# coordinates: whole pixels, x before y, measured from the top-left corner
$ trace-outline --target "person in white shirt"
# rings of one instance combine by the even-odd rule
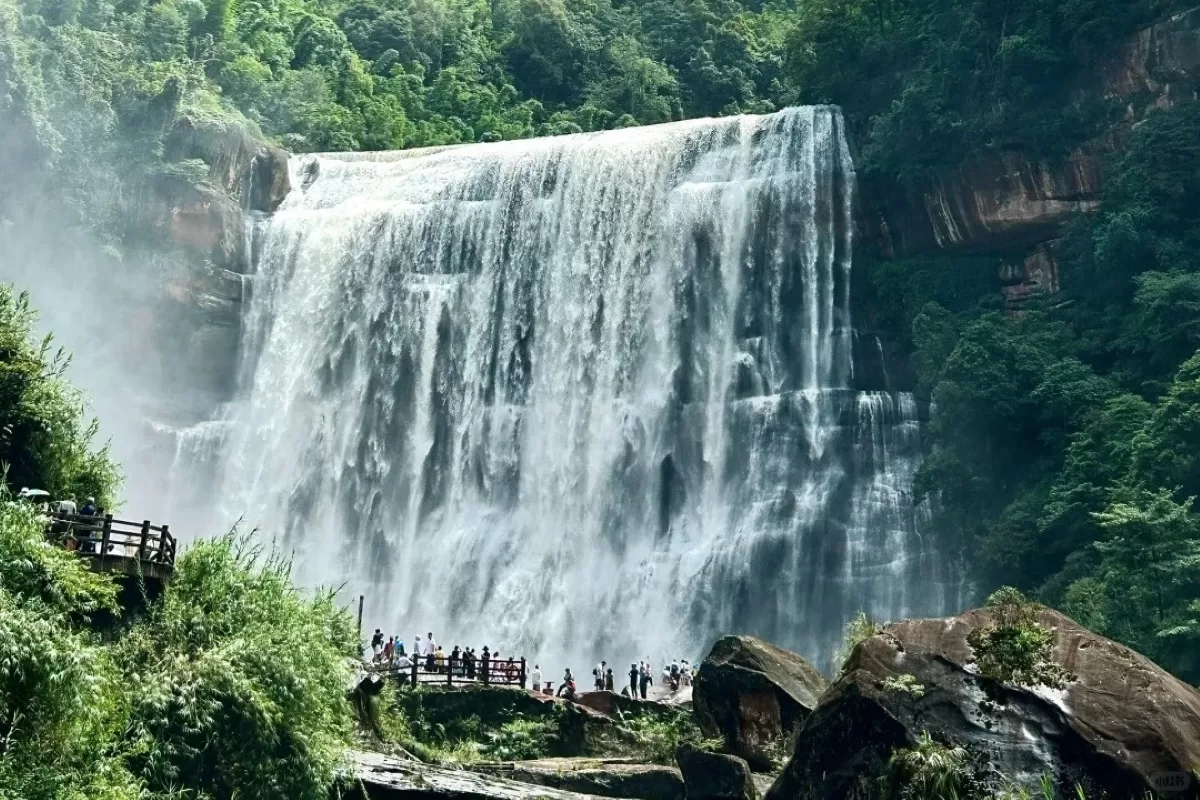
[[[398,670],[406,670],[411,669],[412,662],[406,653],[400,653],[395,662],[395,665]]]
[[[435,669],[435,655],[437,647],[432,632],[429,632],[424,644],[425,648],[424,652],[425,660],[424,668],[428,672],[433,672]]]
[[[542,678],[539,665],[535,664],[530,677],[533,691],[536,692],[541,692],[541,678]]]

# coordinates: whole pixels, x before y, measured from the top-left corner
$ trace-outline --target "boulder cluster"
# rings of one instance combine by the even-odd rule
[[[1200,693],[1136,652],[1087,630],[1056,611],[1031,606],[1025,622],[1033,627],[1042,669],[997,673],[995,656],[980,652],[986,634],[1002,629],[1001,611],[990,606],[947,619],[908,620],[884,626],[857,644],[832,683],[796,654],[747,635],[720,638],[700,668],[693,694],[693,716],[708,740],[678,747],[675,766],[637,764],[635,759],[552,759],[480,767],[491,782],[442,777],[457,798],[636,798],[644,800],[845,800],[861,798],[984,798],[1024,796],[1121,800],[1159,797],[1200,800]],[[910,777],[932,753],[958,770],[956,790],[930,792],[896,785],[897,775]],[[395,767],[386,796],[441,794],[407,774],[420,772],[410,765]],[[612,698],[593,698],[578,708],[579,715],[608,719],[631,711]],[[1030,674],[1042,679],[1032,685],[1023,680]]]
[[[971,785],[984,797],[1023,789],[1040,795],[1048,781],[1060,797],[1143,798],[1147,796],[1200,798],[1200,693],[1137,653],[1088,630],[1056,611],[1037,609],[1036,626],[1049,633],[1049,658],[1065,676],[1060,686],[1012,684],[981,674],[969,636],[994,624],[994,609],[972,610],[954,618],[908,620],[884,627],[855,647],[837,679],[828,686],[798,657],[748,637],[722,638],[701,670],[694,697],[700,725],[724,738],[727,751],[743,757],[753,768],[765,767],[771,743],[791,739],[790,758],[766,795],[766,800],[861,797],[864,785],[885,775],[893,754],[915,747],[924,739],[965,753]]]

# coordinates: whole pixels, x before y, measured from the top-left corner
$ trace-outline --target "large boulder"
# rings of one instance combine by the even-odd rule
[[[673,694],[654,700],[643,700],[609,691],[594,691],[581,694],[576,699],[576,704],[615,718],[619,714],[629,715],[650,714],[668,715],[674,713],[680,704],[672,700]]]
[[[756,770],[768,771],[773,767],[771,751],[802,722],[816,705],[827,684],[823,676],[801,656],[751,636],[726,636],[717,641],[699,669],[693,692],[693,708],[699,725],[708,736],[722,736],[727,751],[744,759]]]
[[[910,620],[891,625],[856,648],[839,680],[831,687],[797,734],[793,758],[767,795],[767,800],[852,797],[860,782],[881,774],[895,749],[913,746],[924,732],[943,744],[966,747],[979,780],[994,790],[1013,783],[1037,792],[1044,775],[1054,781],[1061,796],[1074,796],[1078,785],[1091,797],[1140,798],[1150,791],[1174,788],[1182,798],[1198,798],[1200,789],[1190,772],[1200,765],[1200,694],[1134,651],[1085,629],[1059,613],[1044,608],[1036,612],[1037,623],[1052,632],[1052,660],[1072,676],[1063,689],[1019,687],[980,677],[967,634],[995,622],[992,610],[982,608],[950,619]]]
[[[348,800],[499,800],[592,800],[596,796],[564,791],[539,785],[523,783],[502,778],[454,769],[449,769],[364,751],[352,751],[349,755],[351,772],[340,788],[339,796]]]
[[[677,750],[676,758],[683,776],[687,800],[757,800],[758,794],[751,770],[747,762],[735,756],[708,752],[684,744]]]
[[[536,760],[472,765],[471,770],[524,783],[546,786],[560,790],[613,798],[635,798],[639,800],[684,800],[684,783],[679,769],[668,766],[632,762],[625,759],[563,758],[549,758]]]

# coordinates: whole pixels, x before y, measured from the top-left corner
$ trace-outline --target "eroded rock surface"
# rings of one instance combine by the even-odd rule
[[[727,636],[719,639],[700,667],[694,686],[693,699],[697,721],[706,734],[723,737],[727,751],[746,760],[754,769],[766,771],[772,767],[771,750],[811,712],[828,683],[823,676],[801,656],[751,636]]]
[[[441,798],[445,800],[591,800],[596,796],[560,790],[467,771],[448,769],[363,751],[351,752],[351,776],[341,797],[351,800],[408,800]]]
[[[735,756],[707,752],[688,746],[681,746],[677,752],[676,757],[685,782],[687,800],[757,800],[758,794],[751,770],[746,761]]]
[[[540,760],[473,765],[472,770],[513,780],[567,791],[613,798],[635,798],[639,800],[684,800],[684,782],[679,769],[662,765],[639,763],[626,759],[553,758]]]
[[[1125,118],[1102,136],[1060,158],[1038,158],[1022,152],[1000,152],[944,170],[920,185],[903,187],[885,177],[862,182],[861,228],[879,251],[890,258],[939,251],[1006,253],[1030,251],[1059,236],[1065,222],[1077,213],[1095,211],[1101,198],[1103,160],[1122,147],[1129,129],[1151,109],[1195,101],[1200,90],[1200,10],[1185,11],[1135,33],[1074,90],[1078,102],[1113,100],[1126,106]]]
[[[1181,776],[1189,785],[1175,797],[1200,797],[1200,785],[1189,775],[1200,761],[1200,694],[1134,651],[1089,631],[1055,611],[1041,610],[1038,621],[1054,633],[1054,660],[1076,676],[1063,690],[1015,687],[984,679],[975,674],[967,633],[992,621],[989,610],[975,610],[950,619],[909,620],[889,626],[857,647],[842,677],[830,688],[797,735],[793,757],[766,799],[849,798],[862,776],[879,775],[894,749],[911,746],[924,731],[943,743],[962,744],[985,763],[985,772],[998,789],[1011,781],[1036,791],[1043,776],[1051,776],[1063,796],[1073,796],[1077,784],[1093,797],[1138,798]],[[895,688],[900,677],[920,687],[920,693]]]

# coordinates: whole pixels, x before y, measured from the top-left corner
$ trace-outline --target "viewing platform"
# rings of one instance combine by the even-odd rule
[[[147,579],[166,585],[173,575],[177,545],[167,525],[156,526],[147,521],[138,522],[115,519],[112,514],[97,516],[51,512],[46,531],[47,538],[89,559],[93,571]]]
[[[425,669],[425,659],[421,658],[420,663],[414,663],[406,668],[387,665],[372,665],[369,672],[390,676],[403,685],[438,684],[445,686],[481,685],[498,687],[505,686],[526,688],[528,679],[526,659],[478,660],[469,665],[461,659],[456,660],[444,659],[432,671]]]

